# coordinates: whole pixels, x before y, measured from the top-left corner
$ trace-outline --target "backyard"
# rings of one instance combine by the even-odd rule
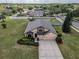
[[[25,58],[30,59],[38,59],[38,47],[37,46],[33,46],[21,45],[17,44],[17,40],[18,40],[23,37],[23,35],[26,25],[28,21],[26,20],[15,20],[9,19],[8,16],[6,20],[7,26],[7,28],[6,29],[2,29],[0,25],[0,58],[3,59],[27,59]],[[0,24],[1,26],[1,22]]]

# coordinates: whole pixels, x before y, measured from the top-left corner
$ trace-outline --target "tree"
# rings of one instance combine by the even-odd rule
[[[24,12],[23,8],[18,7],[17,10],[21,15],[23,11]]]
[[[39,6],[35,5],[34,8],[39,8]]]
[[[2,13],[0,16],[0,20],[4,21],[5,18],[6,20],[6,18]]]
[[[59,8],[61,6],[57,5],[55,7]]]
[[[6,22],[3,20],[2,19],[1,25],[4,30],[7,26],[6,27]]]
[[[16,12],[16,10],[13,9],[12,12],[14,15]]]
[[[39,7],[43,9],[43,10],[47,10],[48,8],[48,6],[42,5]]]
[[[5,21],[6,17],[2,14],[0,16],[0,20],[2,20],[1,23],[2,28],[5,29],[6,28],[6,24]]]
[[[55,7],[54,9],[52,4],[50,4],[48,8],[49,10],[49,15],[52,16],[55,12]]]
[[[62,31],[65,33],[70,33],[71,31],[70,24],[71,26],[72,16],[73,18],[72,13],[72,12],[68,13],[67,14],[67,15],[65,19],[64,23],[62,27]]]
[[[79,6],[77,9],[73,11],[73,16],[75,17],[79,17]]]
[[[29,5],[28,9],[31,10],[34,8],[30,6]]]

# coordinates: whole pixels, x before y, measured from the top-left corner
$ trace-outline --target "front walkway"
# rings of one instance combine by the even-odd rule
[[[40,40],[39,43],[39,59],[64,59],[61,53],[55,40]]]

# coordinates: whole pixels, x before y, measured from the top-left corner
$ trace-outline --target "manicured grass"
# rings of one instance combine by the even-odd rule
[[[79,17],[74,17],[73,20],[78,20],[79,22]]]
[[[61,30],[62,30],[61,27],[62,26],[56,26],[55,29],[60,32],[61,32],[63,36],[62,37],[62,38],[64,42],[64,44],[60,45],[59,46],[60,49],[64,57],[64,59],[79,59],[79,33],[75,32],[77,31],[72,30],[72,33],[68,34],[63,33]]]
[[[53,23],[58,23],[60,21],[56,20],[56,18],[53,18],[49,21]]]
[[[6,29],[2,29],[1,24],[0,27],[0,59],[38,59],[38,47],[37,46],[33,46],[21,45],[17,44],[17,40],[18,40],[23,37],[23,34],[25,29],[28,22],[27,20],[12,20],[7,17],[6,21],[7,25],[7,28]]]

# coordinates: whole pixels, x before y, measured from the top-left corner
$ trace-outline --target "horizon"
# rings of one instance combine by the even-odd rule
[[[21,3],[34,4],[43,4],[56,3],[79,3],[79,0],[0,0],[0,3]]]

